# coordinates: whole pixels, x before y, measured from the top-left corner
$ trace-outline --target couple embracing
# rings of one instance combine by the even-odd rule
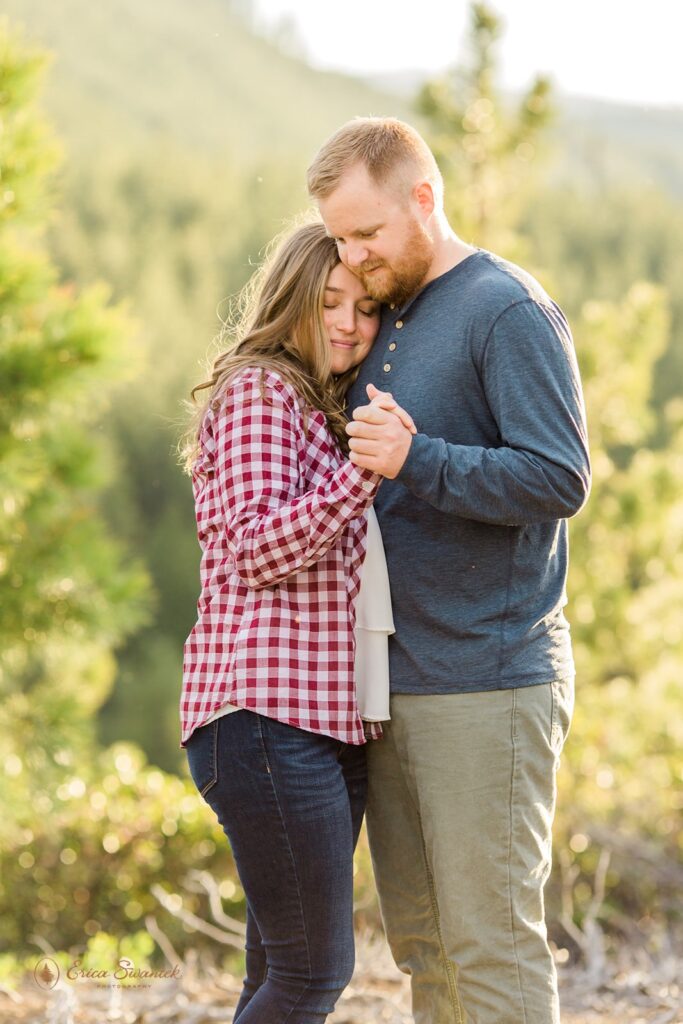
[[[320,149],[308,171],[308,185],[321,217],[289,234],[258,273],[241,326],[216,362],[190,433],[188,453],[202,557],[197,621],[185,645],[181,738],[193,780],[228,836],[247,902],[246,977],[234,1020],[240,1024],[317,1024],[326,1020],[354,970],[352,855],[365,814],[385,931],[397,965],[410,976],[415,1024],[559,1024],[557,985],[545,929],[543,892],[550,864],[556,769],[572,713],[574,671],[566,617],[567,522],[587,500],[590,474],[583,401],[570,330],[558,305],[520,268],[458,239],[444,215],[442,179],[431,150],[412,127],[395,119],[359,118],[344,125]]]

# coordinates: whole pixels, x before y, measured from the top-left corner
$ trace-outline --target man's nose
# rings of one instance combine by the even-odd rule
[[[368,258],[368,249],[363,245],[352,242],[347,242],[345,250],[345,262],[349,268],[356,268],[361,266]]]

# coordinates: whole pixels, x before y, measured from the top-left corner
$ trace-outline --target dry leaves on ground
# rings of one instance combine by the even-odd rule
[[[82,981],[74,983],[61,979],[56,988],[42,992],[30,977],[16,993],[0,989],[0,1024],[229,1024],[240,990],[240,980],[203,961],[192,951],[181,965],[180,980],[152,980],[146,988],[125,989],[99,986],[94,982]],[[669,952],[655,964],[641,953],[630,953],[597,990],[585,984],[586,974],[576,968],[562,973],[563,1024],[683,1024],[683,988],[679,987],[680,961]],[[383,938],[362,936],[358,937],[357,968],[352,981],[339,1002],[329,1024],[412,1024],[408,983],[394,965]]]

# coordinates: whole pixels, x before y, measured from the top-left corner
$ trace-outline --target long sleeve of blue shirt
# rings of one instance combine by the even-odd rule
[[[528,298],[509,306],[496,319],[484,343],[478,367],[485,397],[501,437],[496,447],[447,443],[446,439],[419,434],[413,438],[409,455],[397,479],[416,495],[441,511],[491,524],[522,525],[573,517],[585,503],[590,488],[590,469],[583,402],[575,356],[566,322],[556,306],[542,306]]]

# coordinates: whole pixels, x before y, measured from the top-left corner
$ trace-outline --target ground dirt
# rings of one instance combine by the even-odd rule
[[[151,979],[146,987],[122,989],[91,981],[70,982],[62,978],[52,990],[41,990],[33,978],[26,978],[16,991],[0,990],[0,1024],[229,1024],[240,989],[239,979],[218,969],[191,952],[180,965],[180,978],[173,980]],[[561,970],[562,1024],[683,1024],[683,978],[672,954],[655,961],[636,951],[605,972],[600,983],[580,966]],[[396,970],[384,941],[375,937],[359,936],[357,952],[357,970],[328,1024],[412,1024],[408,981]]]

